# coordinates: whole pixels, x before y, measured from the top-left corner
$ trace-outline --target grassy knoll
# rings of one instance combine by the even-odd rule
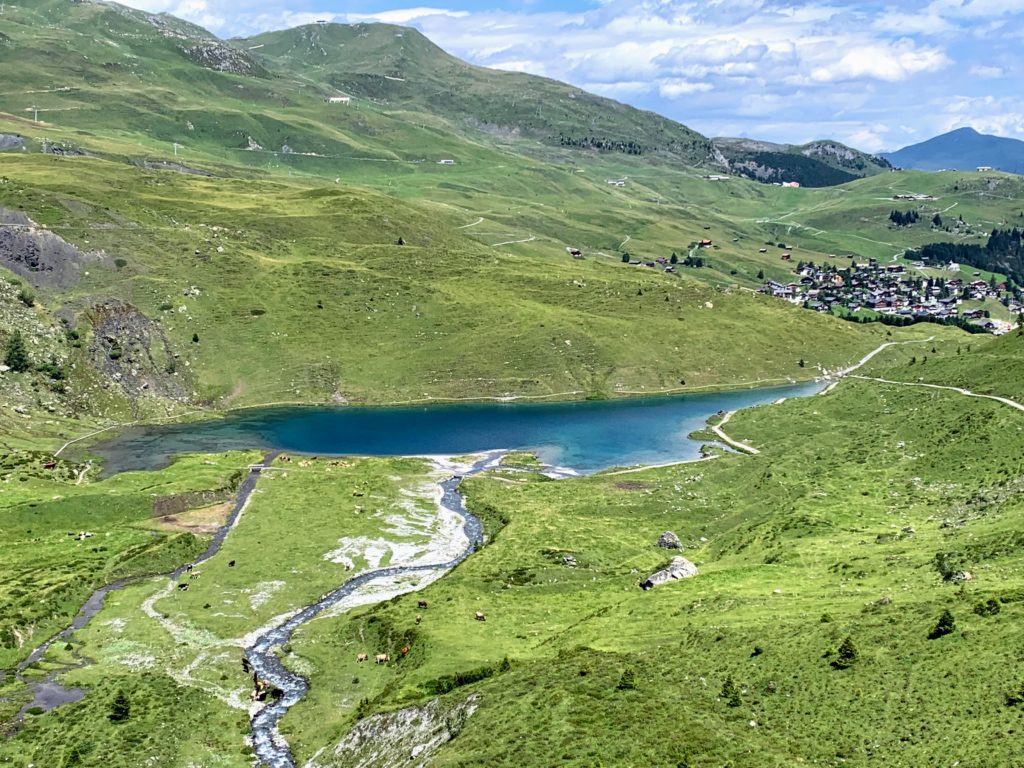
[[[482,693],[480,708],[434,765],[602,764],[779,766],[797,763],[868,765],[880,760],[914,766],[952,757],[966,764],[1013,763],[1021,756],[1011,735],[1021,713],[1005,699],[1020,684],[1013,668],[1020,582],[1014,523],[1020,512],[1020,414],[1006,407],[946,393],[848,381],[830,395],[742,413],[729,422],[730,435],[761,448],[759,456],[737,456],[625,476],[601,476],[557,482],[474,479],[466,482],[473,504],[504,524],[482,551],[422,594],[430,609],[418,610],[413,597],[311,624],[296,637],[293,649],[317,680],[317,695],[299,705],[285,722],[303,755],[317,751],[326,722],[340,735],[363,697],[373,709],[395,707],[428,697],[446,677],[489,667],[492,677],[450,694]],[[636,583],[669,558],[653,544],[664,529],[674,529],[701,572],[695,579],[641,592]],[[407,642],[411,653],[384,673],[356,665],[356,649]],[[931,641],[927,637],[946,608],[955,616],[955,632]],[[848,636],[858,650],[852,664],[836,652]],[[942,578],[962,569],[974,579],[959,586]],[[730,677],[738,688],[731,707],[721,691]],[[634,688],[619,689],[625,669],[635,671]],[[512,670],[501,673],[499,663],[508,656]],[[974,608],[990,598],[997,608]]]

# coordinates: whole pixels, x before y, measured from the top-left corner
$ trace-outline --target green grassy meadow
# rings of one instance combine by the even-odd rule
[[[791,281],[795,262],[899,261],[907,250],[933,241],[983,242],[993,228],[1021,225],[1024,180],[1005,174],[885,172],[827,189],[785,189],[738,178],[709,182],[708,140],[683,126],[550,81],[469,67],[414,33],[383,25],[309,27],[225,42],[186,22],[106,4],[29,0],[6,6],[0,44],[0,132],[24,136],[26,150],[0,154],[0,225],[70,245],[42,267],[0,253],[0,350],[22,334],[28,363],[0,374],[0,767],[239,768],[252,765],[250,679],[240,657],[258,635],[363,571],[400,563],[445,562],[460,551],[459,527],[438,510],[438,480],[466,469],[467,460],[278,457],[223,545],[183,590],[159,577],[203,552],[256,452],[181,456],[164,470],[103,476],[88,447],[111,430],[140,421],[213,418],[230,409],[280,403],[391,405],[479,399],[590,399],[744,388],[816,379],[895,341],[865,366],[846,379],[826,394],[738,412],[722,429],[760,452],[746,456],[712,447],[706,461],[552,481],[532,455],[513,454],[461,486],[487,542],[451,572],[376,582],[299,629],[279,656],[311,685],[280,729],[304,768],[394,766],[387,716],[448,729],[421,759],[432,766],[770,768],[797,766],[1010,766],[1024,764],[1021,652],[1024,414],[1009,405],[915,384],[942,385],[1024,402],[1021,333],[995,338],[927,324],[903,328],[845,322],[756,293],[765,280]],[[93,620],[17,677],[13,672],[35,647],[68,625],[93,589],[129,577]],[[700,574],[644,592],[638,584],[676,555],[655,545],[671,529]],[[51,675],[86,692],[82,701],[18,717],[35,683]],[[918,210],[918,224],[895,229],[891,210]],[[704,268],[647,266],[700,254]],[[368,734],[358,751],[337,750],[349,734]],[[173,515],[154,515],[168,499],[183,500]],[[594,137],[613,149],[580,148]]]

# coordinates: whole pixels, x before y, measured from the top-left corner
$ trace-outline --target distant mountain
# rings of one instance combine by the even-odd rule
[[[736,173],[766,183],[797,182],[806,187],[834,186],[888,170],[891,166],[886,160],[829,140],[817,141],[802,145],[786,145],[748,139],[716,138],[712,140],[717,161]]]
[[[974,170],[978,167],[985,166],[1016,174],[1024,174],[1024,141],[990,135],[982,134],[971,128],[961,128],[882,156],[895,166],[910,169],[932,171],[945,170]]]

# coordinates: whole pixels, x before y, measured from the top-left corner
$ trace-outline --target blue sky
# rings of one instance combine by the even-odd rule
[[[420,0],[127,0],[128,4],[151,11],[166,11],[193,21],[224,37],[288,27],[323,19],[341,22],[387,21],[417,27],[446,50],[473,63],[548,76],[674,118],[710,136],[743,136],[795,143],[831,137],[870,151],[893,149],[968,124],[984,132],[1024,139],[1024,0],[904,0],[900,2],[812,0]]]

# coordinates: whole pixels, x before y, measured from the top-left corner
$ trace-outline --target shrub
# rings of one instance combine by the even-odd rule
[[[859,652],[851,636],[848,636],[839,647],[837,654],[837,658],[831,662],[831,666],[836,669],[847,669],[853,666],[858,660],[859,656]]]
[[[973,608],[974,613],[980,616],[993,616],[998,614],[1001,609],[1000,603],[996,600],[991,598],[986,601],[979,601]]]
[[[126,259],[122,258],[115,258],[114,262],[117,269],[123,269],[128,263]]]
[[[1024,703],[1024,683],[1021,683],[1012,691],[1006,694],[1005,701],[1006,706],[1018,706]]]
[[[33,307],[35,304],[35,295],[27,288],[22,288],[16,297],[27,307]]]
[[[947,608],[940,616],[935,626],[928,635],[928,639],[934,640],[952,633],[955,629],[955,620],[951,612]]]
[[[733,707],[738,707],[742,705],[742,699],[740,689],[730,675],[723,682],[721,693],[721,697],[725,699],[728,706]]]
[[[631,668],[627,667],[623,672],[616,687],[617,690],[636,690],[636,680],[635,671]]]
[[[195,332],[192,337],[192,343],[199,343],[199,335]]]

